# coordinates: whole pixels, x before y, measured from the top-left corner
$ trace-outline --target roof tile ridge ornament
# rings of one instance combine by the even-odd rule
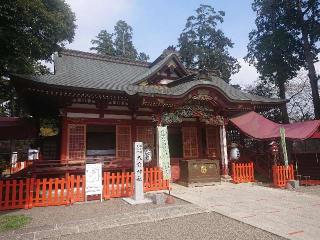
[[[121,63],[131,65],[146,67],[149,67],[151,63],[137,60],[130,59],[128,58],[115,56],[109,55],[105,55],[96,53],[86,52],[78,50],[68,49],[61,49],[63,50],[59,51],[58,56],[64,55],[77,57],[90,59],[97,60],[105,61],[110,62]]]
[[[159,62],[162,61],[162,60],[170,55],[175,55],[179,60],[180,58],[180,53],[178,51],[171,49],[167,49],[163,50],[163,51],[160,56],[155,59],[150,65],[149,67],[151,68],[151,67],[155,65]]]

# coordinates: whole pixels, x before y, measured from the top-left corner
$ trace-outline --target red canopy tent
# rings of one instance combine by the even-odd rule
[[[279,124],[274,122],[267,119],[261,115],[255,112],[251,111],[251,112],[230,119],[230,122],[234,125],[240,130],[247,135],[255,139],[262,140],[273,139],[280,138],[280,127],[285,127],[286,137],[288,139],[302,140],[310,138],[320,138],[320,120],[307,121],[303,122],[288,124]]]

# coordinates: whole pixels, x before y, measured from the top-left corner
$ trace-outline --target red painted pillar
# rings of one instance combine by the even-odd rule
[[[64,160],[68,158],[67,154],[68,140],[68,124],[67,119],[66,117],[62,117],[61,132],[61,136],[60,153],[60,160]]]
[[[197,131],[198,145],[198,158],[201,159],[203,158],[203,147],[202,142],[203,144],[202,137],[202,127],[199,125],[202,124],[198,121]]]

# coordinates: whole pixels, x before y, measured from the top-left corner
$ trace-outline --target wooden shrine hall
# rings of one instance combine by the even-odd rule
[[[281,107],[285,100],[266,98],[243,92],[231,86],[219,77],[219,73],[207,71],[196,71],[188,69],[182,64],[177,53],[166,50],[152,63],[138,61],[72,50],[63,50],[54,57],[54,74],[34,76],[28,75],[12,75],[13,83],[20,97],[24,99],[25,106],[29,113],[36,118],[56,118],[59,123],[59,144],[57,145],[58,159],[47,159],[59,162],[83,162],[87,159],[99,159],[104,161],[104,169],[127,169],[132,168],[132,142],[141,141],[153,150],[152,162],[147,165],[157,166],[156,133],[156,126],[168,126],[168,139],[173,179],[183,178],[186,173],[179,168],[191,161],[197,167],[197,161],[206,163],[217,162],[219,167],[219,174],[227,174],[228,159],[227,154],[226,126],[228,119],[240,113],[252,111],[261,111]],[[43,154],[44,162],[47,157]],[[201,169],[202,173],[207,171]]]

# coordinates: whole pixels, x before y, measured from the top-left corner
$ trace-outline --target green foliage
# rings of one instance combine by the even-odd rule
[[[113,44],[112,38],[113,34],[108,33],[106,30],[102,30],[95,39],[90,42],[94,45],[98,45],[95,47],[91,47],[90,50],[94,50],[100,54],[111,55],[115,55],[115,50]]]
[[[75,16],[64,0],[10,0],[10,1],[0,1],[0,89],[0,114],[5,115],[18,116],[22,113],[14,90],[6,77],[11,73],[34,74],[42,74],[49,73],[49,69],[40,63],[41,60],[46,61],[51,61],[52,54],[60,49],[64,44],[73,40],[75,27]]]
[[[116,56],[123,57],[135,60],[145,61],[149,61],[149,56],[143,52],[138,53],[134,46],[132,41],[133,31],[132,27],[122,20],[119,20],[116,24],[114,28],[114,33],[110,34],[105,30],[101,30],[97,37],[90,42],[95,46],[90,48],[90,50],[95,50],[97,53],[102,54]]]
[[[124,57],[132,59],[136,59],[137,57],[137,51],[134,47],[132,41],[133,30],[131,26],[128,25],[125,21],[121,20],[119,20],[116,24],[114,28],[114,32],[115,38],[114,44],[117,57],[118,56]]]
[[[0,8],[0,71],[1,76],[11,73],[35,73],[34,67],[38,60],[43,60],[50,61],[53,53],[61,48],[64,44],[73,40],[75,27],[75,16],[68,5],[62,0],[12,0],[8,1],[1,1]]]
[[[150,59],[149,55],[145,54],[147,53],[141,52],[140,52],[137,58],[137,60],[146,62]]]
[[[319,45],[320,35],[320,2],[317,0],[255,0],[253,4],[253,9],[257,14],[256,23],[257,29],[252,31],[249,36],[250,40],[248,47],[248,54],[245,59],[256,67],[260,74],[262,79],[273,82],[279,89],[279,96],[285,99],[285,83],[292,78],[297,76],[298,71],[303,67],[307,68],[310,81],[315,115],[316,118],[320,118],[320,103],[318,85],[318,77],[315,70],[314,62],[318,61],[317,55],[320,51]]]
[[[305,61],[305,67],[308,71],[308,74],[310,82],[314,112],[315,118],[320,119],[320,104],[319,87],[318,83],[319,79],[319,75],[317,75],[314,64],[318,59],[318,55],[320,52],[320,0],[296,0],[288,1],[282,0],[283,4],[283,8],[287,19],[286,24],[289,27],[291,32],[300,43],[302,46],[303,51],[301,51],[300,58]]]
[[[22,227],[26,225],[30,222],[31,218],[27,216],[23,215],[4,215],[0,216],[0,232],[17,229]]]
[[[286,20],[280,6],[282,1],[273,1],[255,0],[252,6],[254,11],[258,13],[256,19],[256,25],[257,29],[250,32],[249,36],[248,53],[245,60],[256,67],[261,76],[261,78],[273,82],[277,85],[283,84],[288,80],[296,76],[302,63],[300,59],[297,57],[302,48],[296,47],[300,44],[292,35],[284,24]]]
[[[255,0],[252,6],[253,10],[257,12],[256,23],[257,29],[250,32],[249,36],[248,53],[245,60],[254,65],[260,74],[260,78],[262,82],[266,83],[270,81],[278,87],[279,91],[277,91],[279,97],[285,100],[285,83],[290,79],[296,76],[301,67],[302,63],[301,59],[299,57],[299,52],[301,49],[299,43],[291,33],[286,25],[285,26],[286,19],[283,14],[281,1],[275,1]],[[282,113],[284,122],[288,122],[289,120],[286,106],[283,106]],[[269,92],[265,92],[266,95]]]
[[[231,75],[238,72],[240,68],[238,61],[229,54],[228,49],[233,47],[232,41],[224,35],[223,31],[217,28],[218,23],[222,23],[225,13],[221,11],[216,12],[214,8],[208,5],[201,5],[196,11],[196,15],[190,16],[187,20],[185,27],[178,40],[178,45],[181,58],[185,65],[189,68],[214,70],[218,70],[224,80],[229,81]]]

